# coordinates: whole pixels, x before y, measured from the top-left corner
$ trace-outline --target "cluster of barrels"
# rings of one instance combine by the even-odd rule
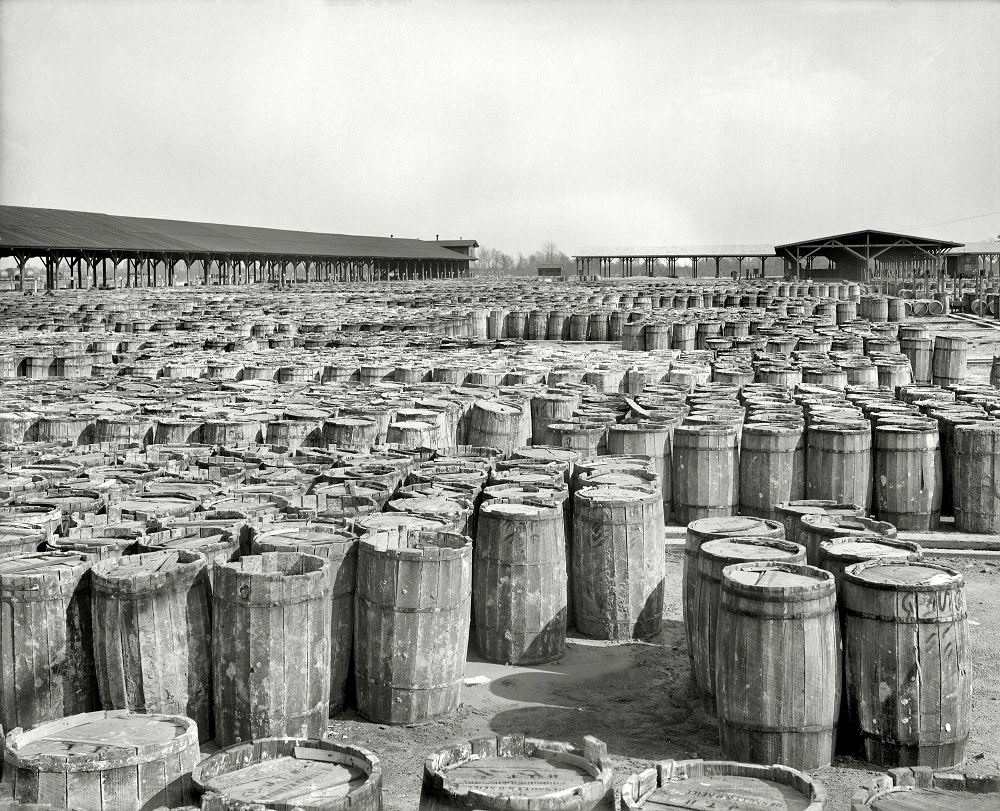
[[[747,517],[697,520],[688,525],[683,577],[684,615],[694,685],[706,713],[718,719],[721,745],[726,758],[763,764],[776,763],[807,771],[829,765],[836,750],[889,768],[912,767],[948,768],[961,763],[971,726],[971,676],[968,646],[968,622],[962,574],[949,567],[923,560],[920,545],[896,539],[896,527],[866,517],[861,505],[804,499],[779,505],[776,520]]]

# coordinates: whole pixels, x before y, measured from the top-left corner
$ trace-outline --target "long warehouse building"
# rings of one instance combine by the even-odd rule
[[[65,210],[0,205],[0,258],[14,258],[18,280],[24,285],[28,260],[37,259],[45,264],[45,288],[172,286],[178,283],[223,284],[280,283],[299,281],[366,281],[468,277],[478,243],[474,240],[426,240],[295,231],[245,226],[121,216]]]

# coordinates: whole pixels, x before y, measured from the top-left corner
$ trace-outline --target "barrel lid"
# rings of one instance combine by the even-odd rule
[[[758,563],[735,564],[723,570],[723,579],[742,585],[762,589],[783,589],[810,588],[825,583],[833,583],[833,575],[825,571],[811,566],[768,562]]]
[[[920,546],[914,543],[900,542],[889,542],[879,536],[873,534],[822,542],[821,547],[826,557],[857,562],[881,558],[907,558],[912,555],[920,553]]]
[[[800,519],[803,525],[821,534],[834,536],[841,535],[876,535],[887,538],[894,538],[897,534],[896,527],[890,523],[852,514],[832,513],[820,513],[803,515]]]
[[[758,777],[726,774],[715,774],[667,782],[645,797],[640,807],[652,810],[687,809],[718,809],[722,811],[741,811],[745,809],[767,808],[776,811],[808,811],[812,805],[812,799],[801,791],[791,786]]]
[[[950,585],[961,585],[962,579],[961,574],[955,570],[943,565],[927,562],[883,560],[875,560],[856,564],[846,569],[851,580],[858,580],[875,585],[912,587],[917,586],[939,587]]]
[[[754,538],[727,537],[708,541],[701,546],[701,554],[720,560],[734,562],[765,560],[777,560],[800,556],[804,556],[805,548],[799,544],[781,540]]]
[[[438,529],[445,526],[445,522],[435,519],[417,516],[406,513],[398,512],[396,513],[379,513],[363,517],[358,521],[358,525],[367,530],[397,527],[405,527],[415,529]]]
[[[624,482],[621,482],[622,487],[617,484],[606,484],[602,482],[595,486],[587,486],[577,492],[576,498],[596,502],[617,502],[648,501],[652,491],[645,489],[637,489],[633,487],[626,486]],[[638,483],[645,485],[641,480],[634,480]]]
[[[799,500],[781,503],[777,505],[776,510],[780,512],[803,515],[818,514],[843,515],[859,515],[864,513],[863,509],[858,505],[837,503],[833,500]]]
[[[12,732],[7,738],[7,748],[15,754],[20,767],[36,758],[57,757],[71,763],[75,761],[92,761],[96,764],[95,755],[100,755],[102,760],[133,756],[142,750],[152,747],[156,748],[189,734],[195,723],[180,716],[130,713],[118,711],[89,713],[71,716],[60,720],[42,724],[26,732]]]
[[[499,500],[490,500],[482,505],[481,511],[486,512],[514,516],[538,516],[552,508],[547,505],[516,502],[511,502]]]
[[[966,791],[953,791],[937,788],[895,787],[884,792],[867,801],[866,806],[874,811],[927,811],[931,809],[942,811],[995,811],[1000,803],[1000,799],[995,793],[979,794]]]
[[[592,781],[594,777],[582,767],[573,763],[533,757],[510,757],[488,756],[464,761],[443,770],[443,786],[446,791],[456,794],[474,793],[491,797],[546,797],[560,794]]]
[[[53,577],[61,577],[65,574],[74,573],[79,573],[80,567],[89,565],[87,559],[83,554],[72,551],[58,552],[43,552],[19,556],[0,558],[0,577],[16,575],[20,576],[43,575]]]
[[[120,557],[97,564],[94,573],[106,580],[132,580],[139,577],[168,572],[187,567],[194,563],[198,563],[204,560],[199,554],[185,550],[164,550]]]
[[[698,519],[688,524],[688,529],[695,534],[706,535],[751,535],[768,534],[774,531],[775,524],[759,518],[736,516],[732,517],[714,517]]]
[[[318,808],[335,807],[369,780],[369,770],[359,766],[355,756],[317,748],[295,746],[289,753],[269,757],[204,780],[203,790],[225,796],[234,805],[251,804],[255,807],[275,807]]]

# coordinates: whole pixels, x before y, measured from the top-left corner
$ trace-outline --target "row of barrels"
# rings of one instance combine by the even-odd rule
[[[375,752],[325,736],[321,738],[267,738],[236,744],[200,760],[192,722],[184,717],[113,712],[76,715],[60,726],[47,725],[9,737],[4,748],[5,773],[14,799],[0,801],[6,811],[48,811],[63,808],[91,811],[137,811],[148,808],[190,808],[195,804],[208,811],[302,807],[362,811],[379,811],[383,801],[383,765]],[[695,759],[660,761],[617,784],[606,744],[591,736],[584,736],[582,745],[509,734],[475,739],[430,753],[424,764],[418,811],[460,811],[474,801],[481,808],[505,808],[520,811],[543,807],[559,811],[609,811],[613,808],[636,809],[705,807],[709,805],[781,807],[820,811],[827,806],[827,792],[821,780],[787,767]],[[852,811],[887,811],[904,808],[988,808],[996,802],[998,776],[949,771],[940,773],[920,767],[894,770],[860,787],[852,799]],[[99,759],[82,750],[83,741],[104,751]]]

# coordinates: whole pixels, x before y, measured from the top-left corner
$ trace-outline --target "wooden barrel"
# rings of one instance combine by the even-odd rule
[[[911,531],[926,531],[937,528],[940,518],[943,484],[937,421],[927,420],[923,424],[906,426],[889,424],[877,425],[875,429],[875,507],[879,517],[896,525],[899,529]]]
[[[716,687],[721,746],[724,756],[739,760],[809,770],[828,766],[832,761],[841,691],[841,640],[836,608],[836,585],[832,574],[814,567],[773,562],[735,564],[724,569],[716,639]]]
[[[602,445],[606,443],[607,429],[605,425],[594,422],[573,421],[571,422],[554,422],[547,425],[547,435],[551,440],[551,444],[555,446],[576,451],[582,459],[589,459],[598,455],[602,449]]]
[[[205,558],[194,552],[179,550],[132,555],[97,563],[92,571],[94,657],[99,695],[104,709],[125,709],[137,712],[187,716],[197,723],[201,742],[212,740],[211,606]]]
[[[690,655],[692,666],[692,680],[701,698],[703,711],[712,716],[716,715],[715,668],[716,662],[715,645],[723,569],[732,564],[756,561],[778,561],[795,564],[805,563],[805,550],[801,545],[782,540],[738,536],[709,540],[702,544],[695,562],[692,586],[685,605],[690,605]]]
[[[715,539],[731,537],[754,537],[764,540],[780,540],[785,539],[784,527],[776,521],[747,517],[734,516],[726,518],[708,518],[696,520],[688,524],[686,532],[682,580],[682,610],[690,657],[693,649],[690,633],[693,626],[693,602],[698,558],[701,546],[706,542]]]
[[[664,536],[662,500],[659,492],[600,486],[583,488],[575,493],[573,516],[572,573],[574,616],[577,630],[588,636],[611,640],[646,639],[660,632],[662,625],[664,585]]]
[[[683,425],[675,429],[673,441],[672,502],[676,522],[683,525],[702,518],[731,516],[735,514],[738,502],[738,445],[736,428],[729,426],[695,426]]]
[[[861,507],[853,504],[843,504],[827,499],[802,499],[779,504],[776,508],[776,518],[784,527],[786,539],[798,543],[803,543],[800,536],[801,524],[801,518],[806,515],[821,514],[833,515],[864,516],[866,511]]]
[[[891,539],[897,537],[897,528],[892,524],[858,515],[850,515],[819,513],[800,516],[796,541],[806,547],[808,564],[819,566],[820,556],[820,547],[823,542],[835,538],[870,536]]]
[[[471,445],[497,447],[504,451],[505,456],[509,456],[512,449],[530,444],[531,430],[530,405],[509,400],[482,400],[475,403],[472,408],[469,419],[467,443]]]
[[[380,760],[367,749],[326,739],[273,737],[233,745],[215,753],[201,761],[192,772],[192,781],[204,811],[242,811],[246,809],[307,808],[328,811],[382,811],[382,770]]]
[[[434,752],[425,762],[419,811],[467,811],[471,809],[504,809],[508,811],[530,811],[534,809],[548,809],[552,811],[609,811],[614,807],[613,770],[604,742],[587,735],[582,748],[563,742],[551,741],[512,734],[478,739]]]
[[[906,337],[900,336],[900,351],[909,359],[913,382],[917,384],[930,384],[933,378],[932,365],[934,350],[934,341],[928,337]]]
[[[7,737],[4,752],[4,780],[15,800],[25,803],[50,803],[61,808],[77,808],[89,811],[144,811],[164,806],[173,808],[193,804],[195,799],[191,778],[192,770],[200,759],[197,725],[191,719],[180,716],[132,713],[124,710],[78,714],[37,726],[27,732],[16,728]]]
[[[958,571],[936,563],[887,560],[876,560],[852,565],[844,571],[841,590],[846,624],[845,679],[850,717],[858,722],[851,734],[862,737],[867,761],[887,767],[928,766],[936,769],[961,763],[971,726],[971,664],[969,656],[968,625],[963,577]]]
[[[358,709],[363,716],[377,723],[402,724],[423,723],[447,716],[458,709],[468,643],[472,570],[472,543],[468,537],[448,532],[404,532],[379,532],[363,537],[359,543],[355,619],[355,672]]]
[[[386,442],[404,448],[427,448],[436,449],[442,446],[443,440],[439,426],[435,423],[421,420],[404,420],[391,423],[387,428]]]
[[[952,768],[938,773],[926,768],[903,768],[877,777],[854,792],[851,799],[850,811],[994,811],[1000,807],[1000,774],[956,771]]]
[[[838,596],[838,606],[842,619],[842,627],[845,618],[842,601],[843,575],[848,566],[867,561],[886,559],[913,561],[921,561],[923,556],[923,549],[918,543],[880,536],[874,533],[865,533],[835,537],[825,540],[820,545],[818,566],[830,572],[836,577]]]
[[[870,510],[872,498],[872,433],[870,425],[866,421],[852,424],[830,424],[812,423],[807,430],[807,461],[806,494],[809,499],[825,499],[862,506],[866,512]]]
[[[581,399],[578,394],[561,392],[547,391],[532,396],[530,406],[532,430],[531,435],[531,445],[559,445],[558,437],[549,430],[549,424],[566,422],[572,420],[574,412],[579,406]]]
[[[45,528],[28,526],[7,525],[0,527],[0,558],[29,554],[36,552],[45,540]]]
[[[325,421],[323,425],[323,440],[326,444],[349,450],[368,452],[372,446],[377,444],[379,435],[379,424],[374,420],[362,417],[343,416]]]
[[[935,336],[932,366],[932,380],[934,384],[943,387],[964,382],[967,372],[968,350],[968,340],[963,336],[939,334]]]
[[[660,479],[664,519],[669,519],[672,509],[672,459],[671,448],[673,431],[670,426],[649,421],[634,423],[621,423],[609,427],[607,435],[607,451],[610,456],[647,456],[652,460],[655,472]]]
[[[504,503],[495,499],[480,507],[473,569],[477,643],[480,654],[489,661],[513,664],[539,664],[559,658],[564,654],[567,622],[567,570],[565,524],[562,507],[554,505]]]
[[[0,619],[0,726],[8,730],[18,727],[28,727],[94,709],[98,705],[94,670],[90,594],[90,562],[85,556],[74,552],[45,552],[23,556],[0,559],[0,603],[4,607]]]
[[[213,569],[213,695],[217,741],[223,745],[274,735],[318,735],[325,729],[329,711],[330,673],[330,618],[329,563],[312,555],[275,552],[243,557],[237,561],[220,564]]]
[[[823,785],[802,772],[781,766],[748,764],[729,761],[707,761],[694,759],[682,761],[664,760],[639,773],[630,775],[621,787],[622,809],[647,809],[653,811],[672,809],[717,809],[724,811],[759,808],[777,811],[822,811],[826,807],[827,795]]]
[[[778,505],[784,502],[802,499],[805,494],[806,447],[803,427],[798,424],[772,423],[748,423],[743,426],[739,465],[739,508],[741,514],[772,519],[776,518]]]
[[[316,556],[327,561],[329,568],[331,603],[330,693],[330,716],[338,713],[346,704],[346,691],[353,645],[357,548],[357,539],[336,530],[332,525],[314,524],[309,526],[268,529],[255,533],[252,542],[253,555],[268,552],[293,552]]]
[[[954,428],[953,478],[952,487],[956,529],[966,532],[989,534],[1000,534],[1000,422],[959,424]]]

